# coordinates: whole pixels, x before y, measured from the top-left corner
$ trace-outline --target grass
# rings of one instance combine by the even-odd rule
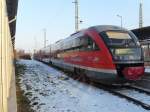
[[[19,84],[20,80],[19,77],[24,74],[26,67],[25,65],[16,63],[16,87],[17,101],[17,108],[18,112],[36,112],[32,109],[31,108],[30,101],[29,100],[25,95],[23,90],[21,90],[20,83]]]

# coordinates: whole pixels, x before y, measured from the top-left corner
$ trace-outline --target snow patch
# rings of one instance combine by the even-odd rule
[[[120,98],[100,89],[92,86],[91,85],[87,85],[74,80],[63,74],[63,73],[52,68],[39,62],[31,60],[32,61],[26,60],[20,60],[18,63],[26,65],[25,75],[23,73],[20,77],[21,88],[25,91],[25,94],[29,99],[33,108],[37,112],[148,112],[148,111],[139,106],[136,105],[124,99]]]

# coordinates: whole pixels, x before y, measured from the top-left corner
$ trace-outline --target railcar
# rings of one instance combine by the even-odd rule
[[[77,73],[84,74],[91,79],[97,81],[111,82],[115,82],[119,80],[124,81],[128,81],[137,80],[141,78],[143,76],[145,68],[144,67],[144,61],[142,49],[138,40],[134,34],[132,32],[120,27],[107,25],[103,25],[105,26],[94,26],[77,32],[71,35],[67,38],[61,40],[49,46],[49,63],[51,63],[62,68],[67,69],[73,71]]]

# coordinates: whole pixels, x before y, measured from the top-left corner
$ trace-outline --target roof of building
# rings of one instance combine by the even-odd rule
[[[145,40],[150,39],[150,26],[145,27],[131,30],[138,38],[140,40]]]
[[[7,8],[8,17],[9,21],[10,21],[16,18],[18,6],[18,0],[6,0]],[[16,27],[16,20],[14,21],[9,24],[10,28],[11,36],[14,44],[14,42],[15,38],[13,37],[15,37]]]

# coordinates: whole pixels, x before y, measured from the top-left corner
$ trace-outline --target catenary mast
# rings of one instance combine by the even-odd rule
[[[142,28],[143,26],[143,0],[140,1],[139,14],[139,28]]]

